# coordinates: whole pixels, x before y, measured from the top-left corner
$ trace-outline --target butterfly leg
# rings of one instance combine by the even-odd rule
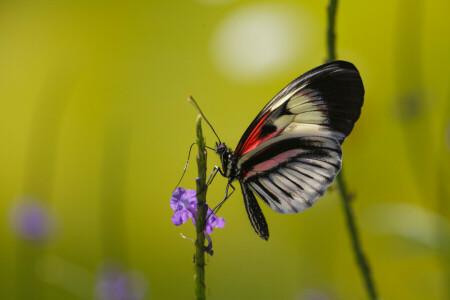
[[[225,198],[214,208],[212,212],[215,213],[219,212],[218,211],[227,199],[234,193],[235,189],[235,188],[230,181],[229,181],[226,188]],[[232,189],[232,190],[229,195],[228,193],[228,190],[230,186]]]
[[[221,167],[215,166],[208,179],[206,182],[205,187],[203,190],[196,192],[198,193],[194,196],[197,196],[204,192],[208,189],[209,185],[211,184],[215,177],[218,172],[222,175],[223,175],[223,173],[220,168]]]
[[[235,190],[235,188],[230,181],[227,185],[225,198],[221,203],[221,204],[233,194]],[[232,192],[231,190],[230,194],[228,194],[228,187],[231,187],[232,188]]]
[[[208,216],[207,214],[207,217],[205,221],[204,228],[206,225],[207,221],[212,214],[217,214],[218,211],[224,203],[234,192],[235,191],[235,187],[230,183],[232,182],[228,182],[226,189],[226,192],[225,199],[223,200],[215,207],[214,208]],[[232,189],[232,190],[229,195],[228,193],[228,190],[230,186]]]
[[[217,174],[218,173],[220,173],[223,177],[224,175],[224,174],[220,168],[219,166],[215,166],[206,183],[207,186],[209,186],[212,182]]]

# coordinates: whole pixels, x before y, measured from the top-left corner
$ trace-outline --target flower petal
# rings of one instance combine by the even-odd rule
[[[173,210],[176,211],[181,203],[180,202],[182,199],[182,197],[185,193],[185,189],[181,187],[180,187],[176,189],[175,189],[170,200],[170,205]]]
[[[175,212],[172,217],[172,223],[177,226],[178,226],[184,223],[188,220],[189,216],[190,213],[186,210],[180,210],[176,212]]]
[[[225,221],[223,218],[219,218],[214,214],[210,208],[208,208],[207,216],[209,216],[205,227],[205,231],[209,234],[211,234],[213,230],[214,226],[216,228],[223,228],[225,225]]]
[[[220,217],[222,218],[217,218],[217,220],[215,224],[214,223],[214,227],[218,228],[222,228],[224,227],[226,223],[224,219],[225,218]]]
[[[196,195],[196,190],[190,190],[188,189],[183,195],[181,200],[182,200],[184,206],[187,208],[195,209],[196,211],[196,204],[197,200]]]
[[[205,227],[205,230],[207,234],[211,234],[213,231],[213,227],[209,224],[207,223]]]
[[[206,252],[212,256],[214,252],[212,249],[213,243],[212,245],[212,241],[209,235],[210,234],[205,234],[205,237],[208,241],[208,246],[205,246],[204,248],[205,252]]]

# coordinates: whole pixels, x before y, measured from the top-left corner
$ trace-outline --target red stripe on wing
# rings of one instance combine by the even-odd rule
[[[266,124],[271,114],[267,113],[258,121],[256,125],[245,140],[240,142],[232,156],[236,157],[241,156],[255,148],[259,145],[266,141],[275,136],[279,133],[278,130],[265,136],[261,135],[263,126]]]

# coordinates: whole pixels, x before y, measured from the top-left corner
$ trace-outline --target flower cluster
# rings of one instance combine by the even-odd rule
[[[170,200],[170,206],[175,212],[172,217],[172,223],[178,226],[186,222],[190,218],[195,226],[197,214],[197,205],[196,190],[186,190],[180,186],[179,188],[175,189]],[[225,220],[216,216],[208,206],[207,215],[207,221],[205,226],[205,230],[207,234],[211,234],[214,228],[223,228],[225,225]]]

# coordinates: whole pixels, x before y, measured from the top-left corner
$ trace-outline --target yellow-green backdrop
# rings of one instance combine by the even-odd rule
[[[233,0],[140,1],[4,1],[0,2],[0,266],[0,299],[99,299],[100,281],[105,264],[111,257],[141,294],[129,299],[193,299],[193,241],[181,237],[195,238],[191,223],[176,227],[171,222],[170,195],[183,170],[189,146],[195,139],[195,110],[185,100],[192,93],[222,139],[233,148],[258,111],[289,81],[326,60],[326,1],[243,1]],[[381,299],[449,299],[450,173],[450,36],[449,1],[342,1],[338,4],[337,29],[337,58],[354,62],[361,74],[367,91],[361,117],[343,147],[345,171],[362,240]],[[266,243],[254,233],[247,218],[239,189],[218,213],[227,223],[224,229],[216,229],[212,235],[215,252],[205,267],[208,299],[366,299],[366,292],[355,262],[338,192],[332,188],[313,208],[298,215],[280,215],[263,206],[272,236]],[[44,238],[30,241],[20,235],[18,213],[32,202],[42,210],[49,223]],[[207,193],[211,206],[223,199],[226,180],[218,177]],[[192,160],[181,186],[195,188],[196,162]],[[213,147],[216,137],[204,126],[207,144]],[[220,162],[213,152],[209,153],[209,169]]]

